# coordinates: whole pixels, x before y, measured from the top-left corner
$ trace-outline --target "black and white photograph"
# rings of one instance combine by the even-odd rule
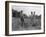
[[[12,31],[16,31],[29,30],[37,30],[41,29],[41,10],[40,12],[41,7],[39,6],[19,6],[13,5],[12,8]]]
[[[19,3],[21,2],[17,3],[19,2],[13,3],[14,2],[10,3],[9,4],[9,34],[22,34],[35,33],[44,33],[44,3],[39,4],[38,2],[38,4],[34,3]]]

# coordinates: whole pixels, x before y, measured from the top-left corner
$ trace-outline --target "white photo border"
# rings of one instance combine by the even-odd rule
[[[16,3],[9,3],[9,33],[12,34],[19,34],[30,33],[38,33],[43,32],[43,21],[44,17],[43,19],[43,14],[44,10],[43,12],[43,5],[37,5],[35,4],[31,5],[33,4],[28,4]],[[23,6],[21,5],[26,6],[24,5],[31,6],[41,6],[42,8],[41,10],[42,12],[41,15],[42,13],[41,18],[42,18],[41,21],[41,30],[35,30],[23,31],[12,31],[12,8],[11,10],[12,6],[13,5],[19,5]]]

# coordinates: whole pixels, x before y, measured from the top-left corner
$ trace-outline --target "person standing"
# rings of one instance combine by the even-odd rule
[[[33,18],[33,25],[31,26],[36,26],[36,19],[35,21],[36,17],[35,19],[35,13],[34,11]]]
[[[33,23],[33,18],[34,20],[33,13],[33,12],[31,12],[31,23]]]
[[[23,11],[21,11],[20,14],[21,26],[24,27],[24,20]]]

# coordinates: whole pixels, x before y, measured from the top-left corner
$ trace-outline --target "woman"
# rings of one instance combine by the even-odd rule
[[[24,26],[24,17],[22,13],[24,11],[21,11],[20,14],[21,26]]]

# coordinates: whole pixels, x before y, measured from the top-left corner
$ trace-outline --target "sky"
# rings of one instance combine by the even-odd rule
[[[14,5],[13,4],[12,9],[19,11],[23,10],[23,14],[26,14],[28,16],[32,14],[30,13],[35,11],[35,15],[38,15],[38,17],[41,13],[41,6],[18,6]]]

